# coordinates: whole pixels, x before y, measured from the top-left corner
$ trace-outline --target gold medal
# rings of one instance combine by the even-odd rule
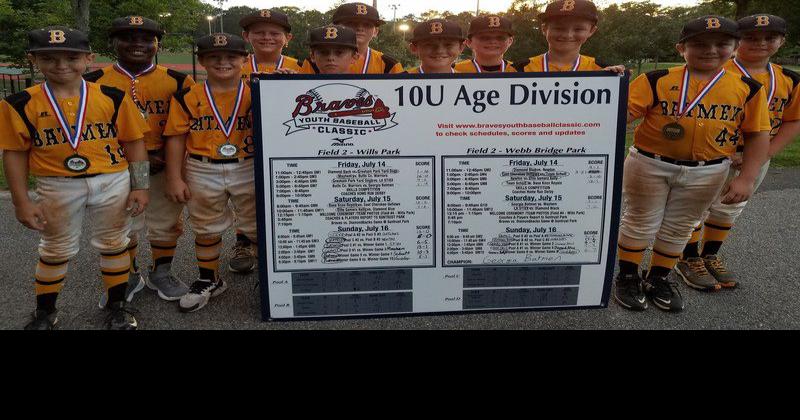
[[[669,140],[679,140],[684,138],[685,134],[685,130],[678,122],[674,122],[665,125],[662,129],[663,136]]]
[[[69,171],[78,173],[86,171],[90,165],[89,158],[76,154],[70,156],[64,160],[64,167]]]

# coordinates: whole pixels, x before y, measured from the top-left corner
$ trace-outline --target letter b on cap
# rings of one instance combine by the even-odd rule
[[[769,26],[770,22],[769,16],[758,16],[756,19],[756,26],[758,27]]]
[[[575,1],[573,0],[566,0],[563,5],[560,11],[573,11],[575,8]]]
[[[432,24],[431,22],[430,34],[441,34],[443,31],[443,26],[441,22],[433,22]]]
[[[271,11],[269,10],[261,10],[260,12],[260,16],[267,19],[271,18]]]
[[[707,25],[707,29],[717,29],[721,27],[721,23],[719,19],[715,18],[707,18],[706,21]]]
[[[58,44],[65,43],[66,41],[65,32],[61,30],[50,30],[49,32],[50,36],[49,41],[50,44]]]
[[[338,29],[334,27],[328,27],[327,29],[326,27],[325,39],[334,39],[338,38]]]
[[[144,21],[142,17],[140,16],[132,16],[131,18],[130,16],[129,23],[131,25],[143,25],[144,23]]]
[[[226,46],[228,44],[228,40],[226,36],[222,35],[215,35],[213,39],[213,45],[216,47]]]
[[[366,5],[361,4],[357,4],[356,7],[356,14],[361,15],[366,15],[368,14],[368,10]]]
[[[500,18],[496,16],[492,16],[488,18],[488,27],[493,28],[494,28],[500,27]]]

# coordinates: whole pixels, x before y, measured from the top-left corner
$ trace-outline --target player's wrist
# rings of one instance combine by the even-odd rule
[[[150,187],[150,177],[149,173],[150,169],[150,163],[148,159],[143,161],[135,161],[129,163],[129,167],[131,186],[131,190],[148,190]]]

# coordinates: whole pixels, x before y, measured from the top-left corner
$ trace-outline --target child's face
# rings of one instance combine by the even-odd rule
[[[252,45],[255,52],[262,54],[271,54],[281,50],[286,46],[292,38],[291,34],[285,32],[284,28],[278,25],[270,23],[260,22],[249,26],[248,30],[242,33],[244,39]]]
[[[429,39],[410,44],[411,51],[420,58],[421,64],[424,68],[442,68],[451,66],[458,58],[464,49],[464,45],[462,41],[458,39],[448,38],[440,38],[438,39]]]
[[[242,68],[246,60],[245,56],[237,53],[224,51],[214,51],[199,56],[199,63],[207,69],[209,79],[220,80],[229,80],[235,78],[240,78]]]
[[[771,58],[785,43],[785,38],[782,34],[774,32],[748,32],[743,35],[739,48],[737,52],[737,56],[746,61],[757,61]]]
[[[151,63],[158,49],[158,41],[156,36],[150,33],[139,31],[127,31],[115,35],[112,41],[115,52],[119,60],[126,63],[139,64],[147,64]]]
[[[350,20],[346,20],[341,22],[342,25],[351,29],[356,33],[357,43],[360,47],[368,46],[372,39],[378,35],[379,31],[378,27],[371,22],[359,19],[352,19]]]
[[[72,83],[82,78],[88,67],[94,60],[94,54],[81,52],[59,51],[51,52],[37,52],[32,54],[28,54],[28,57],[41,72],[50,83],[59,84],[67,84]]]
[[[466,41],[466,45],[470,47],[476,56],[503,56],[513,43],[514,40],[512,36],[504,32],[496,31],[489,31],[476,34]]]
[[[682,43],[677,45],[677,49],[683,56],[688,66],[691,70],[704,71],[714,71],[720,69],[731,58],[737,47],[737,40],[730,36],[723,34],[715,33],[695,36]]]
[[[339,46],[321,46],[312,48],[310,58],[317,66],[321,74],[346,74],[350,72],[350,66],[357,62],[359,54],[351,48]]]
[[[550,50],[557,52],[570,52],[579,51],[581,47],[597,30],[597,26],[590,20],[574,17],[566,17],[552,20],[542,25],[542,31],[548,44]]]

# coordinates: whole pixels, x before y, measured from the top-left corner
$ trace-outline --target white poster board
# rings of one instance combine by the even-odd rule
[[[501,310],[607,307],[616,250],[624,150],[628,78],[601,72],[576,73],[331,76],[309,75],[260,75],[252,82],[259,218],[259,264],[263,319],[294,319]]]

